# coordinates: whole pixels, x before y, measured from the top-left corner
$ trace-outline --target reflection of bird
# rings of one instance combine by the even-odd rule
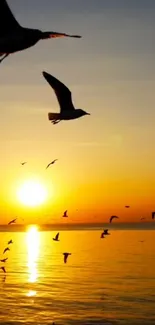
[[[130,206],[126,205],[125,208],[130,208]]]
[[[101,238],[105,238],[104,235],[104,231],[103,233],[102,231],[100,239]]]
[[[1,59],[1,63],[9,54],[16,52],[26,49],[33,46],[39,41],[43,39],[55,38],[60,37],[68,37],[81,38],[81,36],[77,35],[71,35],[63,33],[52,32],[48,31],[49,32],[43,32],[37,29],[33,29],[21,27],[20,25],[15,18],[10,9],[6,1],[7,0],[1,0],[0,3],[0,11],[1,15],[0,24],[0,52],[1,56],[3,55],[5,56]]]
[[[75,109],[72,102],[72,95],[70,91],[64,84],[54,77],[46,72],[43,72],[43,76],[53,89],[56,95],[57,99],[59,103],[60,109],[60,113],[49,113],[48,116],[49,120],[52,121],[53,124],[55,124],[61,121],[62,120],[69,120],[76,119],[85,115],[91,115],[81,109]]]
[[[68,217],[67,212],[67,210],[66,210],[63,215],[63,217]]]
[[[111,216],[110,219],[110,224],[114,218],[120,218],[117,216]]]
[[[9,242],[8,240],[8,245],[11,244],[13,244],[13,241],[11,239]]]
[[[68,256],[72,254],[70,253],[63,253],[64,257],[64,263],[67,263]]]
[[[14,224],[16,222],[17,218],[12,220],[7,224],[9,225]]]
[[[23,166],[28,162],[22,162],[21,165]]]
[[[155,212],[152,212],[152,218],[153,220],[155,216]]]
[[[52,239],[55,241],[59,241],[59,232],[58,232],[55,237],[55,238]]]
[[[1,269],[2,269],[5,274],[6,272],[5,267],[2,266]]]
[[[54,164],[58,159],[56,159],[54,160],[47,165],[46,168],[47,170],[50,166],[50,165]]]
[[[5,263],[6,262],[8,258],[7,258],[0,260],[0,262]]]
[[[109,234],[108,229],[105,229],[103,232],[104,235],[110,235],[110,232]]]
[[[8,251],[10,251],[10,249],[8,247],[4,249],[3,254]]]

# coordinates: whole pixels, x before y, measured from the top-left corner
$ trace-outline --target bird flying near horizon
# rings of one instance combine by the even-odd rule
[[[47,169],[59,159],[55,159],[47,165],[46,168]]]
[[[109,222],[111,223],[114,218],[118,219],[120,217],[116,216],[111,216]]]
[[[4,266],[3,266],[1,267],[0,268],[4,271],[2,272],[6,273],[6,270]]]
[[[12,220],[7,224],[10,225],[16,223],[17,218],[16,218]]]
[[[102,231],[100,239],[101,238],[105,238],[104,234],[105,235],[104,231],[103,233]]]
[[[8,245],[13,244],[12,238],[9,242],[8,240]]]
[[[8,251],[10,251],[10,249],[8,247],[4,249],[3,254]]]
[[[21,162],[21,165],[23,166],[28,162]]]
[[[49,84],[53,89],[57,98],[60,108],[60,113],[48,113],[48,119],[52,122],[50,123],[56,124],[63,120],[69,120],[76,119],[85,115],[90,115],[90,114],[81,109],[75,109],[75,108],[72,101],[72,95],[70,90],[61,82],[53,76],[48,73],[44,71],[43,74],[44,77]]]
[[[130,208],[130,206],[128,205],[126,205],[125,208]]]
[[[64,258],[64,263],[67,263],[68,256],[72,254],[70,253],[65,252],[64,254],[63,252]]]
[[[68,217],[67,212],[69,210],[66,210],[63,215],[63,217]]]
[[[109,234],[108,229],[105,229],[103,232],[104,235],[110,235],[110,232]]]
[[[77,38],[81,38],[81,36],[77,35],[73,35],[51,31],[42,32],[41,30],[29,28],[22,27],[16,19],[11,10],[6,0],[0,0],[0,53],[1,57],[3,54],[3,58],[0,61],[1,62],[7,57],[11,54],[17,52],[24,50],[33,46],[41,40],[53,38],[66,37]]]
[[[0,262],[4,263],[9,259],[7,258],[3,258],[5,259],[1,259]]]
[[[59,231],[53,239],[55,241],[59,241]]]

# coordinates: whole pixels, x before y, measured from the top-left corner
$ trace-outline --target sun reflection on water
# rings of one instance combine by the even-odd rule
[[[34,283],[37,281],[38,273],[37,266],[37,262],[39,254],[40,242],[40,234],[38,230],[37,226],[32,226],[29,229],[28,228],[26,240],[27,238],[27,244],[28,262],[29,281],[30,283]]]

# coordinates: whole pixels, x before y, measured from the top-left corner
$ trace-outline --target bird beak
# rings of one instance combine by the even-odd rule
[[[86,115],[92,115],[90,113],[86,113]]]

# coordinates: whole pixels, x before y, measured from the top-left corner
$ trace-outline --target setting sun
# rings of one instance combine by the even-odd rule
[[[27,206],[31,206],[32,207],[40,205],[46,200],[47,196],[47,192],[45,188],[42,184],[37,181],[27,180],[29,181],[25,181],[20,187],[17,194],[20,202]]]

